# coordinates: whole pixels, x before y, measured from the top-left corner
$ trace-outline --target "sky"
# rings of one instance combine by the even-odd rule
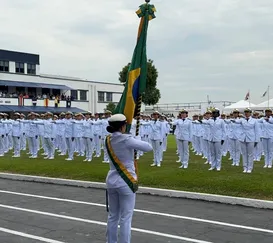
[[[262,95],[270,84],[270,98],[273,98],[273,0],[151,0],[157,10],[156,14],[157,18],[151,21],[149,25],[147,48],[148,58],[152,59],[159,72],[158,85],[162,96],[159,103],[180,103],[206,101],[208,94],[211,101],[237,101],[243,99],[250,89],[250,101],[257,104],[266,100]],[[0,17],[0,49],[20,51],[40,54],[41,68],[41,73],[69,76],[99,81],[118,83],[118,73],[131,59],[136,42],[136,38],[139,20],[135,12],[145,0],[106,0],[102,1],[94,0],[1,0]]]

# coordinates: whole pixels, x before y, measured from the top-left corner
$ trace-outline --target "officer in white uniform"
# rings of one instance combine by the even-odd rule
[[[161,167],[160,154],[161,149],[160,147],[162,144],[163,140],[162,133],[163,135],[162,128],[162,122],[160,122],[159,117],[160,113],[156,111],[156,112],[153,113],[153,120],[148,123],[148,124],[150,127],[151,128],[150,137],[151,144],[153,148],[154,158],[154,162],[150,165],[153,166]]]
[[[229,132],[228,136],[229,136],[230,147],[230,151],[231,157],[233,161],[232,166],[239,166],[240,163],[241,151],[240,147],[241,145],[239,141],[239,136],[240,136],[242,132],[241,129],[242,129],[241,124],[236,123],[232,122],[231,124],[231,120],[240,120],[239,115],[240,114],[239,110],[235,109],[233,112],[233,117],[230,121],[230,119],[225,120],[226,123],[229,124]]]
[[[91,112],[87,112],[86,114],[85,112],[85,119],[83,125],[83,132],[84,130],[83,136],[83,140],[85,145],[86,151],[86,159],[83,161],[86,161],[91,162],[92,160],[93,153],[94,149],[94,142],[93,125],[93,120],[92,122],[91,117],[92,113]]]
[[[33,122],[39,125],[43,125],[45,127],[43,128],[44,134],[44,142],[45,150],[47,151],[47,155],[43,158],[46,159],[52,160],[54,159],[55,151],[54,140],[56,137],[56,126],[53,122],[52,117],[53,119],[53,115],[51,112],[47,112],[44,117],[46,118],[44,120],[36,121]]]
[[[262,140],[264,152],[264,157],[265,163],[264,168],[272,168],[273,150],[273,124],[269,122],[269,120],[272,116],[272,110],[270,109],[266,109],[265,112],[265,117],[262,118],[258,120],[261,124],[262,122]]]
[[[105,117],[102,121],[102,141],[103,141],[102,145],[104,152],[104,156],[103,163],[109,163],[109,160],[107,150],[104,144],[105,143],[105,139],[108,134],[109,136],[109,133],[107,131],[108,122],[111,116],[112,112],[108,110],[106,110],[105,113]]]
[[[191,120],[187,118],[188,112],[189,111],[183,110],[182,110],[180,114],[180,119],[179,119],[172,123],[176,126],[177,131],[176,135],[178,146],[179,152],[178,150],[180,160],[182,164],[179,168],[183,168],[187,169],[188,168],[189,156],[189,144],[192,140],[192,122]]]
[[[252,118],[251,116],[252,112],[251,109],[247,108],[244,112],[245,112],[245,118],[242,118],[238,120],[234,120],[235,123],[241,124],[242,128],[241,130],[241,134],[239,136],[239,140],[241,143],[241,149],[243,160],[243,166],[244,168],[243,173],[252,173],[253,168],[254,154],[254,149],[257,145],[260,140],[260,133],[258,124],[257,120]]]
[[[107,226],[107,243],[118,243],[118,225],[120,225],[119,243],[131,243],[131,225],[135,204],[136,195],[132,189],[120,175],[111,159],[110,160],[110,170],[107,175],[106,182],[108,194],[109,206],[109,210]],[[134,163],[134,150],[140,150],[146,152],[151,151],[152,147],[149,143],[135,139],[132,135],[124,134],[126,130],[126,117],[121,114],[115,114],[109,120],[109,125],[106,130],[111,133],[110,142],[113,153],[135,180],[137,180],[137,176]]]
[[[102,121],[99,117],[99,113],[95,113],[95,117],[93,121],[93,125],[94,125],[93,129],[94,133],[94,147],[96,155],[96,157],[100,157],[101,155],[101,145],[102,129]]]
[[[20,123],[21,135],[20,142],[20,146],[21,150],[26,151],[26,145],[27,147],[26,138],[26,124],[24,123]],[[24,114],[20,114],[20,119],[23,120],[25,119],[25,115]]]
[[[226,129],[225,122],[221,119],[219,118],[220,114],[219,110],[215,108],[215,109],[212,110],[212,118],[208,120],[204,120],[202,121],[205,125],[209,125],[210,128],[209,133],[210,148],[211,156],[211,168],[208,170],[215,170],[219,171],[221,170],[222,156],[222,146],[224,142],[224,140],[226,136]]]

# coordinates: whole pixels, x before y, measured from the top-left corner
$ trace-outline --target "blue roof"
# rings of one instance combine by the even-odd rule
[[[85,112],[85,110],[80,109],[76,107],[69,107],[71,108],[63,107],[59,107],[57,108],[53,107],[35,106],[23,106],[5,105],[0,105],[0,112],[30,112],[43,113],[47,112],[58,113],[70,111],[74,113]]]
[[[25,87],[42,88],[54,89],[67,90],[73,90],[73,88],[71,88],[65,85],[60,85],[52,84],[40,83],[28,82],[16,81],[4,80],[0,80],[0,86],[4,86],[21,87]]]

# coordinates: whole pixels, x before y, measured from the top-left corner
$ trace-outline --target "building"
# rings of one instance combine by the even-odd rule
[[[27,112],[32,110],[39,112],[52,111],[56,113],[69,110],[77,112],[78,111],[103,112],[106,106],[109,102],[118,103],[123,92],[124,86],[118,83],[111,83],[85,80],[77,78],[40,74],[40,55],[12,51],[4,50],[0,50],[0,111],[4,112],[15,111]]]

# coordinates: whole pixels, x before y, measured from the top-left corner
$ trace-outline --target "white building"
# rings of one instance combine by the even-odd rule
[[[29,111],[33,110],[39,112],[52,111],[56,113],[69,110],[77,112],[78,111],[103,112],[106,106],[109,102],[118,103],[122,94],[124,86],[118,83],[112,83],[91,81],[75,78],[41,74],[40,71],[40,59],[39,55],[4,50],[0,50],[0,111],[6,112],[13,111]],[[53,98],[58,96],[61,97],[62,95],[66,97],[58,102]],[[51,95],[51,99],[45,101],[45,94],[49,98]],[[18,97],[20,94],[24,96],[24,99]]]

